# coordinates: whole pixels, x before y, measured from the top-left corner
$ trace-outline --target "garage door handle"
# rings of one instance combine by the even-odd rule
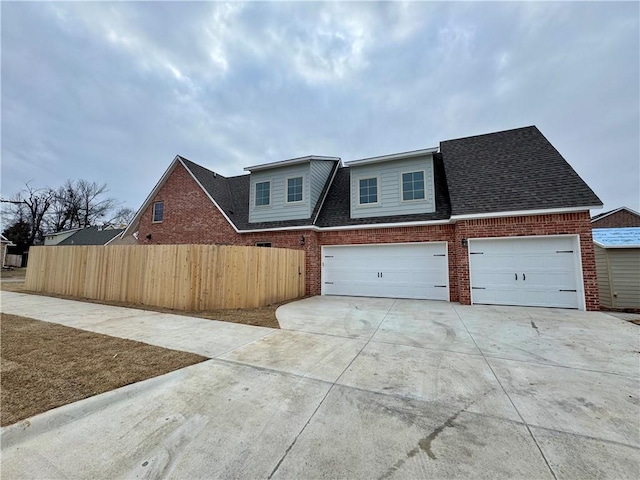
[[[525,273],[522,274],[523,278],[523,281],[526,281],[526,277]]]
[[[517,282],[518,278],[517,273],[515,273],[515,279]]]

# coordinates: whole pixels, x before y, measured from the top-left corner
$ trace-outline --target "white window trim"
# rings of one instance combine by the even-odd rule
[[[418,169],[416,170],[411,170],[401,171],[399,174],[399,195],[400,203],[410,204],[419,203],[427,203],[428,191],[426,187],[427,179],[426,169]],[[423,182],[424,198],[420,199],[404,200],[403,181],[403,175],[410,173],[417,173],[422,171],[423,175]]]
[[[152,223],[162,223],[164,219],[164,201],[162,200],[160,201],[153,202],[152,207]],[[155,220],[155,209],[157,204],[162,204],[162,219],[160,220]]]
[[[285,205],[299,205],[305,203],[305,175],[296,175],[292,176],[285,177]],[[301,200],[297,201],[288,201],[288,181],[291,179],[297,179],[302,178],[302,196]]]
[[[373,207],[381,205],[381,179],[379,174],[377,175],[363,175],[355,179],[355,183],[357,202],[357,206],[362,208]],[[377,201],[370,203],[360,203],[360,180],[365,180],[372,179],[375,178],[377,183]]]
[[[262,180],[260,181],[255,181],[253,185],[253,207],[257,209],[267,208],[271,206],[272,194],[273,194],[272,185],[272,180]],[[269,183],[269,203],[261,205],[256,205],[257,199],[257,184]]]

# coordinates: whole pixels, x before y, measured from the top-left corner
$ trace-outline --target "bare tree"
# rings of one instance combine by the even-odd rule
[[[132,209],[128,207],[120,207],[116,212],[112,219],[110,219],[107,223],[115,227],[119,227],[128,226],[133,219],[136,212]]]
[[[65,184],[54,190],[54,201],[52,204],[49,215],[47,217],[46,222],[49,230],[56,232],[72,228],[79,223],[80,199],[76,192],[75,183],[68,179]]]
[[[27,243],[30,247],[36,240],[41,240],[43,236],[43,221],[51,206],[54,200],[54,191],[48,188],[37,189],[32,187],[27,183],[23,191],[15,195],[10,199],[1,199],[0,202],[14,205],[15,221],[22,221],[27,222],[30,226],[29,235],[27,239]]]
[[[53,202],[49,213],[46,218],[46,224],[50,230],[55,232],[74,228],[84,228],[95,225],[106,218],[109,213],[116,205],[116,201],[111,198],[101,198],[108,192],[106,184],[100,184],[83,180],[73,181],[68,179],[63,185],[54,190]]]
[[[76,192],[78,196],[80,208],[78,214],[78,222],[80,227],[84,228],[93,225],[106,216],[108,212],[114,208],[116,204],[115,200],[111,198],[99,199],[99,197],[108,192],[106,183],[100,185],[95,182],[89,182],[85,180],[79,180],[76,184]]]

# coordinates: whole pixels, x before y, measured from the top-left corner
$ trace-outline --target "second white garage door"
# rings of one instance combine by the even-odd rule
[[[578,236],[541,236],[539,237],[476,239],[470,239],[468,244],[471,292],[472,304],[490,304],[559,307],[570,308],[583,308],[582,279],[579,258]]]
[[[387,244],[344,246],[322,246],[322,293],[326,295],[336,295],[448,300],[449,294],[447,244],[444,242]]]

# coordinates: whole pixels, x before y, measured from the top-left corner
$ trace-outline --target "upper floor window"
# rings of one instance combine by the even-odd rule
[[[269,180],[264,182],[259,182],[255,184],[255,206],[266,206],[270,205],[270,184]]]
[[[162,222],[163,220],[164,206],[164,202],[162,201],[158,201],[160,202],[154,202],[153,205],[153,220],[151,220],[155,223]]]
[[[402,201],[425,200],[425,178],[424,171],[415,171],[417,172],[402,173]]]
[[[287,203],[301,202],[303,199],[303,177],[295,177],[287,179]]]
[[[378,202],[378,180],[376,176],[372,178],[360,179],[359,182],[359,204],[363,205],[370,204],[374,204]]]

